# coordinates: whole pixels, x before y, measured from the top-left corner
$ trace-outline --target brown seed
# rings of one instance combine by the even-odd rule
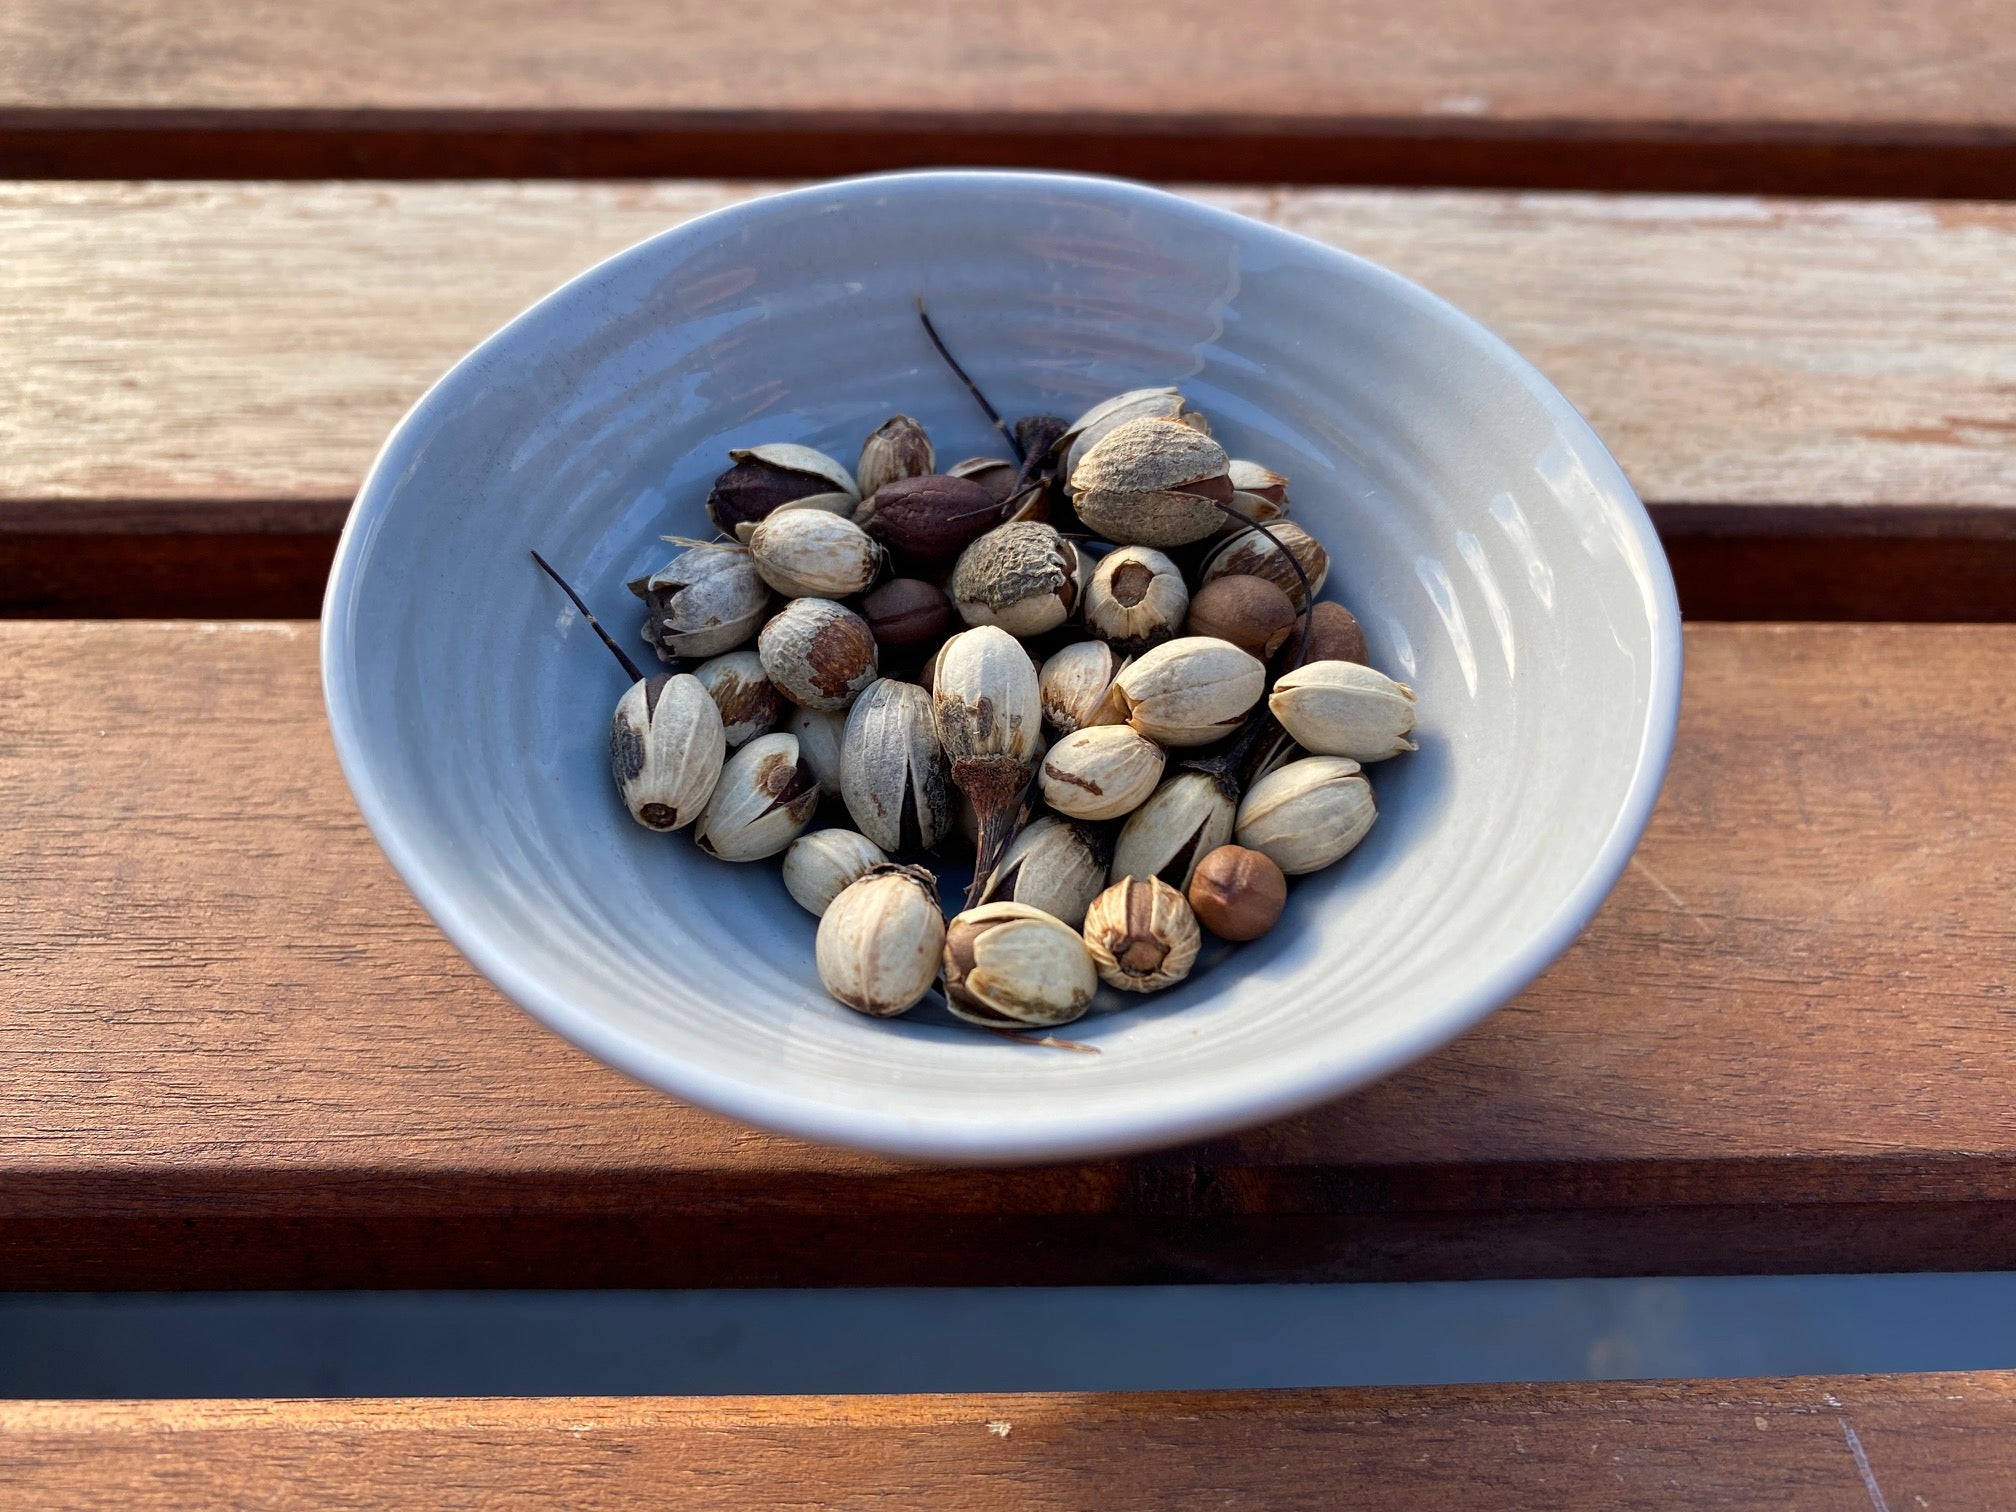
[[[995,526],[1000,520],[1001,504],[989,489],[969,478],[935,474],[899,479],[884,485],[860,506],[854,522],[902,556],[917,563],[941,563],[951,561],[973,540]]]
[[[1302,638],[1301,623],[1297,622],[1281,647],[1279,666],[1290,669],[1306,661],[1338,660],[1370,665],[1365,635],[1355,616],[1342,603],[1318,602],[1311,612],[1310,651],[1306,657],[1298,655]]]
[[[1199,921],[1218,937],[1233,941],[1248,941],[1264,935],[1278,921],[1286,901],[1286,881],[1282,870],[1270,859],[1259,852],[1235,845],[1223,845],[1209,852],[1197,866],[1189,883],[1188,900]]]
[[[1273,655],[1294,628],[1295,610],[1287,594],[1272,582],[1256,576],[1239,574],[1219,578],[1203,585],[1190,602],[1186,634],[1219,637],[1263,660]]]
[[[944,592],[921,579],[896,578],[877,587],[862,600],[861,612],[878,644],[885,652],[900,653],[935,647],[959,627],[958,617]]]
[[[766,677],[791,701],[803,707],[827,710],[844,709],[877,674],[877,646],[865,621],[843,606],[821,598],[794,599],[765,625],[758,639],[758,651]]]

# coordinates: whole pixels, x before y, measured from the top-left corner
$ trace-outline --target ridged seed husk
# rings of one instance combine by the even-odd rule
[[[1198,772],[1181,772],[1168,780],[1124,822],[1117,840],[1110,875],[1114,882],[1126,877],[1159,877],[1181,890],[1186,890],[1196,865],[1206,854],[1232,839],[1237,803],[1215,776]]]
[[[722,772],[727,744],[719,711],[700,679],[688,674],[662,675],[635,683],[618,702],[612,721],[610,743],[611,770],[627,808],[641,825],[660,832],[676,831],[697,820],[705,809]]]
[[[861,593],[874,581],[882,559],[881,549],[858,524],[840,515],[812,509],[785,509],[774,513],[754,526],[748,542],[749,553],[765,583],[790,598],[810,597],[837,600]]]
[[[1268,856],[1287,875],[1307,874],[1329,866],[1353,849],[1370,829],[1377,815],[1373,793],[1357,762],[1343,757],[1315,756],[1291,762],[1254,784],[1239,806],[1235,827],[1236,844]]]
[[[1138,389],[1121,394],[1096,404],[1068,426],[1052,444],[1051,455],[1058,464],[1058,475],[1067,482],[1083,457],[1117,427],[1140,418],[1156,418],[1179,421],[1207,435],[1210,429],[1203,415],[1190,409],[1179,390],[1171,386]]]
[[[786,849],[782,866],[783,882],[791,897],[816,917],[821,916],[839,894],[870,870],[886,863],[888,858],[878,846],[857,832],[836,827],[802,834]]]
[[[1167,758],[1162,748],[1126,725],[1091,726],[1060,738],[1044,755],[1039,766],[1038,781],[1045,802],[1060,814],[1087,821],[1116,819],[1136,809],[1152,795],[1161,781]]]
[[[1417,748],[1407,737],[1415,725],[1415,700],[1412,688],[1358,662],[1332,660],[1309,662],[1282,675],[1269,698],[1269,710],[1302,747],[1318,755],[1349,757],[1359,762],[1378,761]]]
[[[689,548],[655,573],[627,585],[648,607],[642,638],[655,649],[662,660],[709,657],[735,649],[755,635],[768,616],[772,593],[745,550],[735,546],[709,544]]]
[[[815,950],[818,972],[829,993],[846,1006],[874,1017],[893,1017],[908,1011],[929,991],[942,963],[945,928],[932,875],[919,866],[877,867],[846,887],[821,915]]]
[[[842,793],[850,814],[863,834],[887,852],[906,853],[933,848],[951,830],[955,817],[948,766],[937,739],[932,695],[914,683],[882,678],[868,687],[850,710],[843,740]]]
[[[797,737],[800,744],[800,759],[812,773],[824,797],[841,797],[841,765],[846,715],[843,711],[817,710],[789,705],[782,724],[783,731]]]
[[[1087,628],[1120,650],[1133,655],[1174,637],[1183,626],[1191,599],[1179,568],[1167,555],[1150,547],[1123,545],[1102,559],[1093,573],[1086,593],[1084,613]]]
[[[1114,679],[1127,662],[1123,655],[1103,641],[1083,641],[1062,647],[1044,662],[1039,675],[1039,689],[1043,715],[1055,729],[1066,734],[1089,726],[1125,723],[1125,706],[1114,686]]]
[[[817,495],[839,493],[850,499],[859,498],[854,478],[843,465],[821,451],[794,444],[772,444],[729,451],[732,466],[715,480],[707,502],[708,514],[718,528],[731,534],[756,523],[784,505]]]
[[[763,672],[760,658],[754,651],[740,650],[712,658],[696,669],[694,674],[710,694],[721,716],[727,744],[732,749],[769,730],[781,716],[787,702]]]
[[[757,860],[782,852],[811,821],[819,800],[818,784],[800,759],[796,737],[774,732],[752,740],[726,762],[696,831],[696,844],[721,860],[740,862]]]
[[[876,676],[879,651],[867,623],[849,609],[828,599],[804,598],[792,600],[762,628],[757,646],[767,678],[791,701],[804,707],[832,710],[845,709]]]
[[[1119,989],[1135,992],[1155,992],[1187,977],[1201,949],[1201,932],[1196,918],[1185,897],[1159,878],[1124,878],[1105,890],[1088,908],[1084,923],[1084,941],[1101,979]]]
[[[1089,1008],[1097,989],[1097,972],[1078,932],[1052,915],[1023,903],[985,903],[955,916],[946,929],[943,956],[944,978],[949,1009],[957,1016],[987,1027],[1013,1029],[1053,1027],[1075,1020]]]
[[[934,471],[934,452],[925,429],[910,416],[899,414],[882,423],[864,442],[855,471],[856,484],[863,498],[870,497],[883,485],[901,478],[928,475]]]
[[[1106,886],[1110,845],[1091,827],[1049,814],[1030,823],[1008,848],[981,897],[980,902],[1011,901],[1035,907],[1076,928],[1090,903]]]
[[[1232,733],[1266,690],[1266,669],[1260,661],[1224,640],[1193,635],[1169,641],[1137,658],[1117,676],[1115,684],[1126,708],[1130,726],[1161,745],[1185,747],[1209,744]]]
[[[1310,594],[1321,594],[1329,567],[1329,554],[1305,529],[1289,520],[1280,520],[1267,527],[1287,550],[1258,530],[1242,529],[1212,548],[1199,569],[1199,585],[1230,575],[1251,575],[1264,578],[1280,588],[1299,612],[1308,602]],[[1290,554],[1309,580],[1307,593],[1289,558]]]

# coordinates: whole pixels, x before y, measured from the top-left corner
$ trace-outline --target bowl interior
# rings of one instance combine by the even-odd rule
[[[558,291],[463,361],[402,422],[365,486],[340,551],[325,622],[325,673],[338,748],[367,819],[419,899],[478,966],[525,1007],[596,1054],[677,1095],[774,1128],[844,1143],[946,1158],[1017,1159],[1139,1148],[1281,1114],[1362,1082],[1439,1043],[1503,1001],[1567,944],[1616,877],[1656,795],[1677,702],[1678,628],[1670,580],[1644,513],[1600,443],[1546,382],[1481,328],[1397,276],[1288,234],[1133,185],[1032,175],[935,174],[854,181],[751,202],[637,246]],[[633,825],[615,797],[605,764],[607,720],[626,679],[526,555],[535,546],[570,576],[615,633],[634,639],[640,608],[621,585],[672,555],[661,535],[708,535],[702,501],[730,446],[798,440],[851,462],[866,431],[899,410],[925,422],[943,463],[1002,447],[926,346],[911,304],[921,292],[952,347],[1004,412],[1068,414],[1130,386],[1178,382],[1230,451],[1288,475],[1294,515],[1330,547],[1328,590],[1362,618],[1376,663],[1418,690],[1420,752],[1369,768],[1382,817],[1344,864],[1296,883],[1283,924],[1203,979],[1082,1021],[1068,1032],[1098,1055],[1019,1046],[934,1015],[871,1022],[825,998],[812,963],[815,921],[789,901],[773,863],[734,867]]]

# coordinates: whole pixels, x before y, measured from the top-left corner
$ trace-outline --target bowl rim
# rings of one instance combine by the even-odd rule
[[[682,221],[598,261],[531,304],[456,361],[420,396],[392,428],[363,479],[338,540],[320,618],[320,668],[332,741],[358,809],[396,873],[451,943],[504,995],[562,1037],[639,1082],[698,1106],[784,1135],[905,1158],[972,1165],[1102,1157],[1161,1148],[1234,1132],[1307,1110],[1373,1083],[1456,1038],[1522,991],[1578,939],[1627,867],[1659,796],[1677,732],[1683,655],[1680,614],[1672,573],[1648,511],[1594,428],[1534,365],[1480,321],[1415,282],[1361,256],[1220,207],[1130,180],[1096,175],[1006,170],[920,170],[839,178],[756,196]],[[369,542],[383,520],[424,414],[460,386],[480,382],[485,359],[542,316],[549,304],[674,240],[733,232],[795,202],[872,195],[892,187],[992,192],[1070,189],[1092,203],[1182,213],[1242,238],[1279,238],[1455,328],[1496,359],[1583,449],[1604,487],[1604,508],[1620,512],[1642,551],[1653,608],[1645,722],[1630,783],[1606,836],[1555,910],[1504,961],[1430,1012],[1392,1030],[1342,1064],[1314,1056],[1289,1074],[1217,1099],[1114,1113],[1095,1106],[1026,1126],[947,1124],[882,1104],[850,1107],[721,1074],[614,1029],[526,971],[486,928],[465,915],[405,835],[374,770],[352,677],[353,617]]]

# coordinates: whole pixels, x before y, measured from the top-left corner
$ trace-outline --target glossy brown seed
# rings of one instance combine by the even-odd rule
[[[1222,638],[1261,660],[1271,657],[1289,635],[1295,623],[1295,610],[1287,594],[1272,582],[1254,575],[1235,574],[1204,583],[1190,602],[1186,634]]]
[[[896,578],[874,589],[861,601],[861,612],[880,647],[887,653],[912,652],[937,646],[960,626],[951,602],[939,588],[916,578]]]
[[[1299,655],[1303,628],[1298,619],[1280,648],[1278,668],[1291,668],[1306,661],[1338,660],[1370,665],[1365,635],[1355,616],[1344,605],[1334,602],[1318,602],[1311,612],[1310,651],[1306,657]]]
[[[1223,845],[1209,852],[1196,867],[1188,886],[1188,900],[1199,921],[1214,934],[1231,941],[1248,941],[1264,935],[1279,919],[1286,900],[1286,876],[1267,855],[1236,845]]]
[[[855,522],[902,557],[918,563],[949,563],[972,541],[999,522],[1002,504],[988,488],[969,478],[936,474],[900,479],[882,486],[856,511]]]

